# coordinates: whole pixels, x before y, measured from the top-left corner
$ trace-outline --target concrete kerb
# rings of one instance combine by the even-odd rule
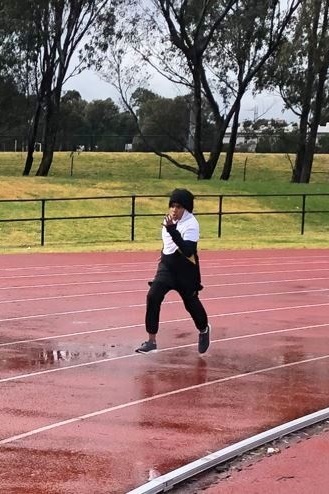
[[[323,421],[329,418],[329,408],[321,410],[294,420],[273,428],[210,454],[175,470],[159,477],[143,485],[128,492],[127,494],[155,494],[171,490],[174,486],[218,465],[249,451],[272,441],[315,424]]]

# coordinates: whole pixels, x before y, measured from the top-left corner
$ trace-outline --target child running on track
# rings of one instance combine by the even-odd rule
[[[199,333],[198,350],[201,354],[206,352],[210,343],[210,327],[207,314],[199,298],[198,292],[202,289],[197,245],[199,238],[199,224],[192,212],[194,205],[194,195],[186,189],[175,189],[172,193],[169,200],[169,213],[165,217],[162,225],[162,235],[163,245],[160,261],[153,281],[149,283],[150,287],[147,297],[145,324],[148,339],[135,351],[141,353],[148,353],[157,349],[156,337],[159,327],[160,308],[166,294],[171,290],[176,290],[181,297],[185,307],[191,316]]]

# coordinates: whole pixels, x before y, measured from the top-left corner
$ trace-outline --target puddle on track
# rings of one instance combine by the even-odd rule
[[[36,369],[63,366],[73,362],[80,363],[109,358],[114,356],[114,347],[110,345],[106,345],[89,347],[77,347],[72,345],[72,347],[60,346],[55,347],[50,345],[36,346],[32,347],[25,345],[14,348],[13,347],[0,349],[0,371],[11,370]]]

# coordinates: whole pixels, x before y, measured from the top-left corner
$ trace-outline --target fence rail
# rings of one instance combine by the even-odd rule
[[[136,236],[136,218],[159,217],[163,217],[164,211],[158,212],[139,212],[138,207],[140,199],[159,199],[168,200],[168,196],[164,195],[123,195],[118,196],[75,197],[65,198],[16,199],[0,199],[0,205],[6,203],[14,204],[23,203],[33,203],[37,205],[40,212],[39,216],[23,217],[16,217],[4,218],[0,216],[0,223],[16,223],[37,222],[40,226],[40,246],[46,245],[46,227],[54,221],[81,221],[90,219],[130,218],[130,241],[134,241]],[[195,212],[196,217],[213,216],[217,216],[217,236],[221,238],[224,218],[228,216],[247,215],[273,215],[288,214],[300,216],[300,226],[299,230],[301,235],[305,233],[306,219],[309,214],[317,215],[315,214],[329,213],[329,203],[327,209],[309,209],[307,203],[307,199],[311,197],[316,198],[323,196],[329,199],[329,193],[314,193],[310,194],[302,193],[295,193],[293,194],[222,194],[196,195],[196,199],[201,200],[216,199],[217,207],[215,211],[199,211]],[[48,215],[47,206],[52,203],[70,202],[77,201],[82,202],[94,201],[99,202],[106,200],[122,200],[126,202],[128,212],[120,214],[98,214],[76,215]],[[292,198],[299,199],[299,204],[298,209],[274,209],[258,210],[254,209],[240,210],[225,210],[225,205],[228,199],[243,199],[248,201],[253,198],[285,198],[291,199]],[[165,207],[168,205],[164,202]]]

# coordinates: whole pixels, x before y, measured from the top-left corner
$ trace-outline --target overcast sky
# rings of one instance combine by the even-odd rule
[[[286,112],[282,113],[283,105],[280,96],[273,93],[266,93],[259,95],[254,99],[250,93],[247,93],[243,100],[240,120],[260,118],[273,118],[284,119],[289,123],[297,119],[291,112]],[[77,90],[83,99],[89,102],[98,99],[104,100],[110,98],[119,103],[118,93],[109,83],[104,81],[93,71],[87,70],[72,78],[64,85],[64,90]],[[166,97],[174,97],[182,93],[178,92],[177,87],[170,86],[168,81],[164,81],[159,78],[155,78],[149,88],[156,93]]]

